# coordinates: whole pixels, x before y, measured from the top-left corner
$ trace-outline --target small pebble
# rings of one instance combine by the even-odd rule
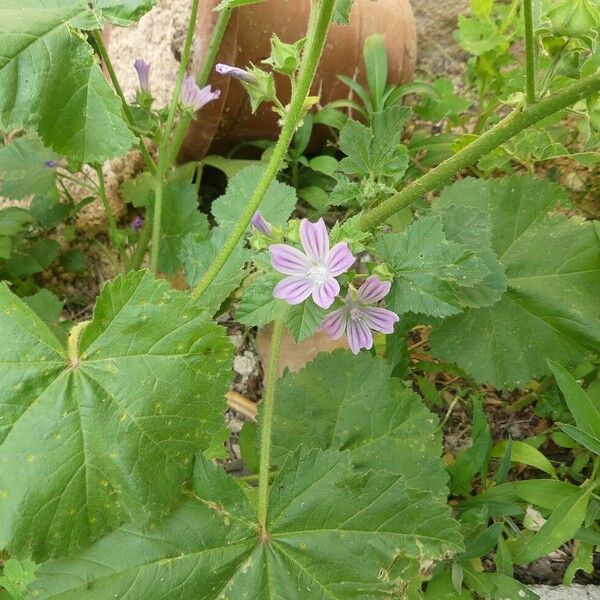
[[[249,356],[243,355],[245,356],[236,356],[234,359],[234,370],[238,373],[243,376],[248,376],[252,374],[255,369],[255,362],[251,355]]]

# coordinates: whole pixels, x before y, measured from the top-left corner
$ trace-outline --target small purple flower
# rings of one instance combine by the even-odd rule
[[[332,339],[339,339],[346,331],[350,348],[354,354],[358,354],[361,348],[370,349],[373,345],[373,339],[372,330],[388,334],[393,333],[395,323],[399,321],[398,315],[388,309],[372,306],[386,296],[391,288],[391,282],[381,281],[377,276],[371,275],[356,293],[356,298],[353,298],[352,290],[349,290],[344,307],[333,311],[326,315],[320,329],[326,331]]]
[[[335,278],[348,270],[356,260],[345,242],[336,243],[330,250],[328,232],[322,219],[313,224],[304,218],[300,225],[300,237],[305,253],[289,245],[277,244],[269,246],[272,257],[272,266],[278,271],[289,276],[278,283],[273,292],[273,296],[293,305],[299,304],[311,296],[316,304],[325,309],[329,308],[340,291],[340,287]]]
[[[200,89],[191,75],[186,75],[181,91],[180,98],[183,106],[195,112],[199,110],[210,102],[219,98],[220,96],[220,90],[213,90],[210,85],[208,85]]]
[[[137,217],[136,217],[132,223],[131,227],[134,232],[138,232],[142,229],[143,225],[143,219],[139,216]]]
[[[134,61],[134,67],[137,73],[140,85],[139,88],[141,91],[150,92],[149,77],[150,70],[151,64],[146,63],[143,59],[139,58]]]
[[[224,76],[229,76],[251,84],[256,84],[257,80],[255,76],[251,73],[243,69],[228,65],[220,63],[215,66],[215,71],[220,74]]]
[[[45,161],[44,162],[44,166],[49,169],[56,169],[60,164],[58,160],[47,160]]]
[[[268,238],[272,237],[273,232],[273,228],[271,224],[265,219],[260,210],[255,212],[251,222],[255,229]]]

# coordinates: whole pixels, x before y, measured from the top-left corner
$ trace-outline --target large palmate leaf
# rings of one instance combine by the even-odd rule
[[[211,210],[220,227],[226,230],[230,230],[235,226],[246,207],[258,184],[266,168],[261,165],[252,165],[239,171],[229,180],[225,194],[216,199],[211,206]],[[277,226],[285,226],[296,204],[296,194],[294,188],[274,180],[270,185],[259,208],[266,220]]]
[[[395,277],[391,292],[387,300],[389,307],[397,313],[411,312],[440,317],[460,313],[465,304],[463,288],[471,288],[489,276],[490,272],[482,259],[478,258],[473,250],[466,246],[446,239],[443,220],[438,216],[429,216],[415,221],[402,233],[391,233],[380,236],[377,243],[378,252],[391,267]]]
[[[450,516],[445,503],[428,493],[407,488],[403,480],[384,472],[364,474],[354,471],[348,453],[302,449],[291,456],[273,481],[268,508],[266,531],[261,535],[254,509],[237,483],[199,455],[191,497],[162,522],[145,528],[126,526],[103,539],[79,556],[42,565],[37,572],[39,580],[33,584],[32,598],[69,600],[114,598],[179,600],[183,598],[214,599],[299,600],[310,599],[381,599],[399,596],[419,565],[460,551],[461,541],[456,522]]]
[[[45,144],[77,160],[89,162],[97,162],[130,149],[135,140],[120,117],[120,101],[104,79],[90,47],[74,28],[89,30],[101,28],[105,21],[120,25],[128,25],[143,15],[154,4],[153,0],[93,0],[86,2],[79,0],[0,0],[0,48],[0,124],[7,129],[40,122],[40,131]],[[58,123],[53,122],[62,110],[63,114]]]
[[[223,396],[230,378],[230,346],[223,330],[200,316],[200,310],[189,306],[188,297],[144,272],[134,272],[105,285],[96,305],[93,318],[82,331],[77,348],[71,339],[68,353],[39,317],[3,285],[0,289],[0,335],[6,342],[0,350],[0,546],[17,555],[31,550],[36,558],[69,551],[104,534],[126,520],[147,518],[166,513],[178,495],[182,481],[189,478],[193,453],[208,446],[211,435],[223,429]]]
[[[527,177],[513,177],[503,181],[461,181],[445,191],[437,202],[441,210],[452,205],[471,209],[485,210],[491,217],[493,249],[506,270],[508,291],[501,300],[488,308],[467,309],[464,314],[450,318],[440,325],[431,338],[432,347],[437,356],[457,363],[480,382],[487,382],[506,389],[523,385],[532,378],[549,372],[547,358],[566,364],[579,360],[587,350],[596,351],[600,348],[600,313],[597,308],[600,291],[600,241],[594,223],[549,214],[563,198],[561,190],[552,184]]]
[[[274,462],[280,462],[301,445],[324,449],[348,450],[356,467],[364,471],[380,469],[403,475],[409,487],[429,490],[444,494],[447,475],[440,457],[442,452],[437,420],[424,406],[417,395],[405,388],[401,381],[390,376],[391,368],[388,362],[365,353],[354,356],[349,351],[339,350],[332,354],[321,354],[300,373],[288,373],[278,382],[274,424],[273,450]]]

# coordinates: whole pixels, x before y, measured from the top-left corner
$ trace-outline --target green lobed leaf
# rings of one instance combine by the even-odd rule
[[[6,129],[39,124],[41,135],[46,145],[77,160],[92,162],[123,153],[131,147],[135,140],[120,116],[120,101],[104,78],[94,58],[90,47],[75,29],[100,29],[105,21],[120,25],[127,25],[138,19],[154,4],[153,0],[93,0],[86,2],[77,0],[0,0],[0,45],[3,50],[0,59],[0,124]]]
[[[472,251],[488,270],[489,274],[471,287],[465,286],[455,290],[463,306],[478,307],[492,306],[500,299],[507,289],[507,279],[503,267],[492,248],[492,235],[491,220],[486,211],[460,206],[439,207],[434,203],[434,214],[439,216],[442,220],[444,233],[448,241],[457,243]]]
[[[319,328],[327,311],[318,306],[310,298],[308,300],[298,305],[290,306],[285,314],[285,324],[296,342],[298,343],[303,341],[315,333]]]
[[[261,536],[254,508],[236,481],[198,455],[191,496],[162,521],[147,527],[124,526],[77,556],[44,564],[38,570],[32,593],[41,600],[79,600],[84,594],[91,599],[120,598],[244,598],[300,600],[304,598],[386,598],[394,594],[400,595],[407,584],[400,571],[414,574],[416,561],[434,560],[462,550],[458,528],[443,501],[430,493],[408,489],[402,479],[383,472],[363,474],[353,470],[348,453],[302,449],[290,456],[272,484],[267,516],[267,536]]]
[[[373,113],[371,127],[362,124],[357,121],[349,119],[340,133],[339,147],[347,156],[340,161],[339,168],[342,173],[362,178],[371,177],[389,177],[396,183],[401,180],[408,167],[408,149],[400,142],[403,128],[411,113],[409,107],[393,106],[382,111]]]
[[[255,190],[265,170],[265,166],[259,165],[252,165],[237,172],[229,181],[225,194],[215,200],[212,205],[211,210],[218,223],[223,229],[231,230],[239,220]],[[266,220],[276,226],[285,226],[296,204],[296,194],[294,188],[274,180],[270,185],[260,206],[261,211]]]
[[[226,335],[220,327],[205,321],[198,309],[189,306],[188,297],[144,272],[133,272],[104,286],[91,319],[80,335],[78,353],[68,352],[40,319],[4,285],[0,287],[0,329],[3,339],[14,340],[0,349],[0,374],[3,384],[0,393],[0,545],[15,556],[31,552],[36,559],[71,552],[131,519],[144,521],[166,513],[179,495],[181,483],[190,476],[193,454],[210,443],[211,435],[223,429],[224,394],[229,384],[231,351]]]
[[[44,94],[40,101],[38,131],[44,143],[60,154],[79,162],[94,163],[102,163],[106,160],[125,153],[136,143],[136,139],[123,120],[121,101],[108,84],[98,65],[96,64],[90,47],[75,34],[71,32],[67,47],[60,50],[63,57],[61,68],[53,71],[46,80],[44,86]]]
[[[236,247],[217,276],[202,296],[199,307],[211,315],[215,314],[223,303],[238,286],[246,275],[245,264],[251,257],[251,251],[243,247],[243,239]],[[181,258],[186,274],[189,285],[193,287],[198,283],[221,249],[228,236],[228,231],[221,227],[212,230],[209,238],[200,241],[194,234],[189,234],[183,239],[181,249]]]
[[[30,560],[26,559],[22,561],[12,558],[10,558],[4,562],[0,579],[0,585],[10,596],[14,600],[22,600],[26,597],[28,585],[35,580],[35,569],[36,565]]]
[[[388,306],[397,313],[412,312],[441,317],[460,313],[463,305],[461,293],[463,287],[472,287],[488,276],[490,272],[483,262],[470,250],[464,246],[455,242],[448,241],[444,233],[442,219],[436,215],[415,220],[403,233],[391,233],[380,236],[377,241],[377,248],[380,255],[392,268],[395,278],[388,300]]]
[[[62,343],[66,342],[67,336],[67,330],[69,326],[69,321],[60,322],[59,318],[64,304],[57,296],[47,289],[42,289],[35,294],[22,299],[50,329],[54,334]]]
[[[163,217],[162,221],[158,268],[163,272],[169,275],[175,274],[181,267],[181,257],[183,240],[189,235],[190,239],[203,240],[209,237],[209,225],[207,217],[198,210],[197,190],[193,184],[174,182],[169,182],[165,187],[162,211]]]
[[[447,477],[441,458],[441,447],[437,420],[424,406],[417,395],[406,389],[399,379],[390,377],[391,367],[385,360],[363,353],[355,356],[348,351],[339,350],[331,354],[321,354],[298,373],[287,373],[278,381],[273,433],[273,461],[278,464],[301,445],[314,448],[348,450],[356,467],[362,471],[381,469],[403,475],[407,484],[411,487],[433,491],[438,494],[445,494]]]
[[[506,272],[508,290],[502,299],[491,307],[465,310],[464,314],[451,317],[437,327],[431,338],[432,349],[439,358],[456,363],[479,382],[486,382],[504,390],[523,385],[532,378],[549,372],[547,358],[566,364],[571,364],[582,358],[587,350],[596,351],[600,346],[600,315],[595,308],[600,291],[600,241],[592,223],[556,215],[548,216],[562,198],[563,192],[555,185],[526,176],[518,176],[499,181],[464,180],[445,190],[436,202],[442,207],[453,205],[487,211],[492,221],[492,246]]]
[[[25,209],[12,206],[0,210],[0,235],[5,235],[10,236],[21,232],[33,219],[29,212]]]
[[[273,297],[273,290],[280,278],[277,274],[262,273],[245,289],[237,308],[236,319],[241,323],[250,326],[256,326],[261,327],[266,325],[276,319],[281,319],[285,317],[289,307],[284,301]]]
[[[56,178],[54,170],[46,165],[46,161],[52,161],[58,158],[56,154],[43,146],[40,140],[35,136],[22,136],[0,149],[0,194],[5,197],[20,200],[32,195],[49,196],[53,198],[57,198]]]

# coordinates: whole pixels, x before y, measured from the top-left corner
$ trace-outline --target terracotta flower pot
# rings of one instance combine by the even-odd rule
[[[389,79],[391,83],[404,83],[412,77],[416,60],[416,34],[414,18],[409,0],[356,0],[352,12],[350,26],[332,26],[312,92],[320,95],[322,104],[348,96],[348,88],[337,79],[338,74],[353,75],[358,72],[358,80],[364,83],[362,50],[365,39],[373,33],[384,34],[388,51]],[[209,83],[221,90],[221,99],[204,108],[190,129],[181,152],[181,160],[198,160],[208,153],[226,152],[239,142],[260,138],[275,139],[278,133],[277,116],[266,104],[252,116],[246,93],[239,82],[213,73]],[[257,65],[270,54],[270,33],[275,32],[284,42],[294,42],[305,35],[311,0],[267,0],[261,3],[238,8],[233,13],[216,61],[245,68],[251,62]],[[199,53],[207,47],[217,16],[214,9],[220,0],[203,1],[198,21]],[[289,89],[284,78],[279,78],[277,83],[284,105],[289,101]],[[194,65],[202,64],[202,56],[194,56]]]

